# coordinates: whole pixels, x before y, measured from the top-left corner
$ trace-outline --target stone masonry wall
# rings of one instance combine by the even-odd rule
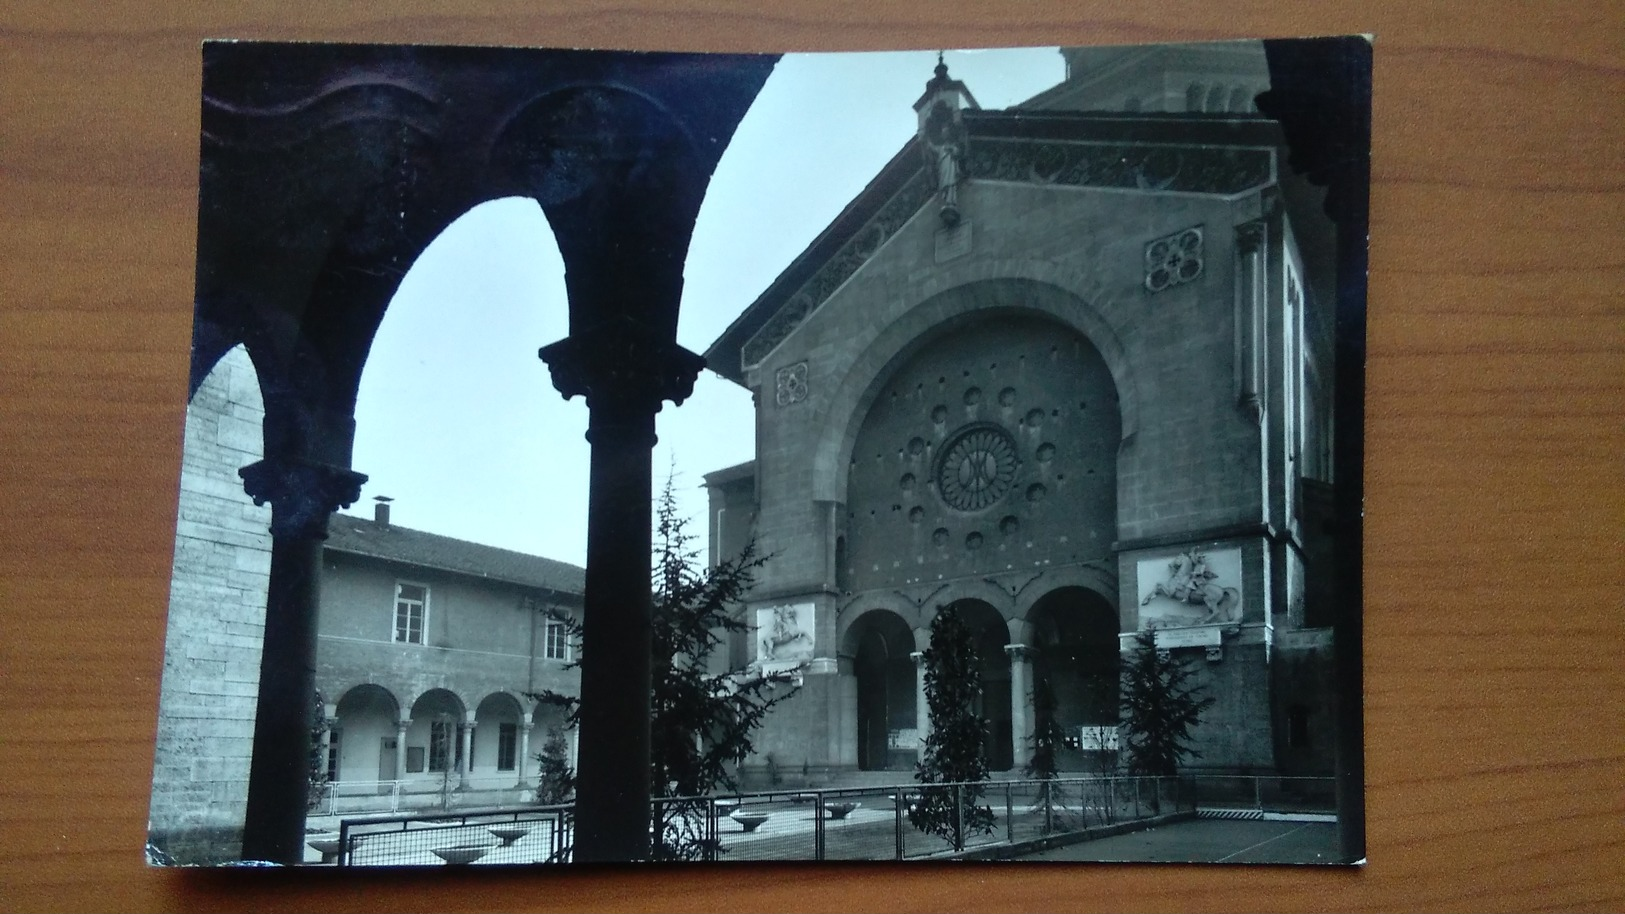
[[[187,409],[173,569],[154,762],[154,780],[149,820],[150,839],[182,863],[208,863],[237,857],[245,808],[270,560],[269,507],[255,507],[244,492],[236,469],[260,459],[263,410],[253,366],[240,347],[222,359],[198,390]]]

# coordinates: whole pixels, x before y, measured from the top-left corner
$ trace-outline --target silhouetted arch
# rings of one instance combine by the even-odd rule
[[[963,623],[971,631],[980,666],[982,693],[975,711],[987,721],[988,727],[985,754],[989,769],[993,771],[1007,771],[1015,765],[1012,738],[1010,663],[1004,649],[1007,643],[1008,627],[1005,618],[987,602],[975,599],[959,599],[945,607],[956,612]]]
[[[1115,727],[1118,719],[1119,637],[1118,613],[1108,599],[1090,588],[1069,585],[1049,591],[1036,601],[1028,615],[1035,653],[1034,679],[1048,681],[1056,700],[1056,721],[1068,736],[1077,736],[1081,727]],[[1067,749],[1060,754],[1059,763],[1066,770],[1100,770],[1104,760],[1096,754]]]

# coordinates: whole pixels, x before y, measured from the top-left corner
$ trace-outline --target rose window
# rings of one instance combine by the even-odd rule
[[[963,430],[951,439],[942,450],[936,473],[939,494],[950,507],[964,511],[973,511],[985,508],[999,501],[1011,488],[1019,464],[1015,443],[1003,429],[988,425],[976,425]]]

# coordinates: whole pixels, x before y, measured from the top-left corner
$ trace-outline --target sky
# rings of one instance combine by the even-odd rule
[[[569,334],[563,265],[541,207],[525,197],[488,202],[466,213],[428,247],[405,277],[377,334],[360,386],[353,468],[369,476],[361,501],[344,512],[370,518],[375,495],[392,497],[392,521],[402,526],[584,565],[589,447],[584,438],[589,413],[582,397],[566,402],[554,389],[536,350]],[[913,107],[936,63],[936,51],[787,55],[778,63],[718,164],[692,235],[679,318],[678,344],[702,353],[856,195],[916,130]],[[665,405],[657,417],[653,491],[661,491],[669,475],[698,547],[706,541],[704,474],[753,459],[754,422],[749,391],[706,370],[683,406]],[[1005,108],[1061,81],[1065,67],[1056,47],[946,52],[951,76],[964,81],[983,108]]]

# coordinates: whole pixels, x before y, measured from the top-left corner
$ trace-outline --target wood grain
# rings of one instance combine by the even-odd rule
[[[1622,172],[1625,14],[1619,2],[1135,3],[1059,0],[1002,4],[949,0],[519,2],[191,4],[150,2],[10,3],[0,15],[0,592],[0,907],[9,910],[656,910],[1625,909],[1625,672],[1620,567],[1625,516],[1625,336]],[[194,244],[200,39],[214,37],[485,43],[704,50],[778,50],[1163,41],[1370,32],[1377,36],[1367,419],[1366,690],[1369,864],[1361,869],[966,865],[629,868],[455,878],[444,875],[148,871],[142,857],[185,394]]]

